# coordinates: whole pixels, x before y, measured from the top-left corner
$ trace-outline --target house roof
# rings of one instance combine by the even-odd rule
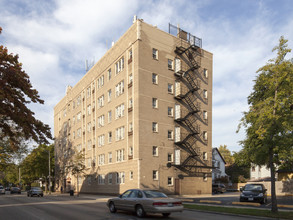
[[[221,154],[217,148],[213,148],[212,150],[213,152],[216,151],[221,158],[225,165],[227,163],[225,161]]]

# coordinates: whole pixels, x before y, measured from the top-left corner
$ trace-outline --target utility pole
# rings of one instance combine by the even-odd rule
[[[51,184],[50,177],[51,179],[50,174],[50,148],[49,150],[49,194],[51,194]]]

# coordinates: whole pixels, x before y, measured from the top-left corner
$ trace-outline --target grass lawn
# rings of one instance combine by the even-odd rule
[[[275,218],[292,219],[293,219],[293,212],[288,212],[280,211],[277,213],[273,213],[269,210],[256,209],[246,208],[239,208],[225,207],[213,206],[209,206],[193,204],[184,204],[184,208],[192,209],[196,210],[207,211],[225,213],[235,214],[244,215],[259,216]]]

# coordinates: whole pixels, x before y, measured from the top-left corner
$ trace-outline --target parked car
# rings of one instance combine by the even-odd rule
[[[21,189],[18,187],[11,187],[10,190],[10,194],[15,194],[13,193],[21,194]]]
[[[212,192],[215,193],[220,193],[218,192],[222,193],[226,192],[226,188],[224,184],[212,184]]]
[[[172,212],[183,212],[183,206],[181,200],[172,198],[170,198],[162,192],[154,190],[149,190],[131,189],[126,191],[118,197],[114,198],[108,200],[107,205],[111,213],[115,213],[118,210],[123,210],[128,211],[135,212],[138,217],[144,217],[148,213],[161,213],[164,217],[168,217]]]
[[[3,186],[0,186],[0,194],[5,194],[5,190]]]
[[[262,204],[268,203],[267,202],[267,190],[264,186],[263,184],[247,184],[242,188],[240,188],[241,193],[240,196],[240,202],[248,201],[254,202],[258,202]]]
[[[43,190],[39,187],[31,187],[31,189],[27,191],[27,196],[30,197],[28,196],[32,197],[35,196],[35,195],[39,197],[39,196],[43,197]]]

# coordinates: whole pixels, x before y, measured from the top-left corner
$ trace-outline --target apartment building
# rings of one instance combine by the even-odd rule
[[[212,181],[212,73],[213,57],[211,53],[202,49],[202,40],[170,24],[168,33],[146,23],[140,19],[135,19],[132,25],[126,32],[84,76],[74,87],[68,86],[65,97],[54,107],[54,122],[56,181],[57,187],[65,189],[73,188],[86,193],[118,194],[130,188],[147,188],[158,189],[169,194],[200,194],[211,193]],[[80,151],[84,156],[83,161],[86,167],[85,174],[80,174],[78,179],[68,168],[69,164],[75,163],[72,159]]]

